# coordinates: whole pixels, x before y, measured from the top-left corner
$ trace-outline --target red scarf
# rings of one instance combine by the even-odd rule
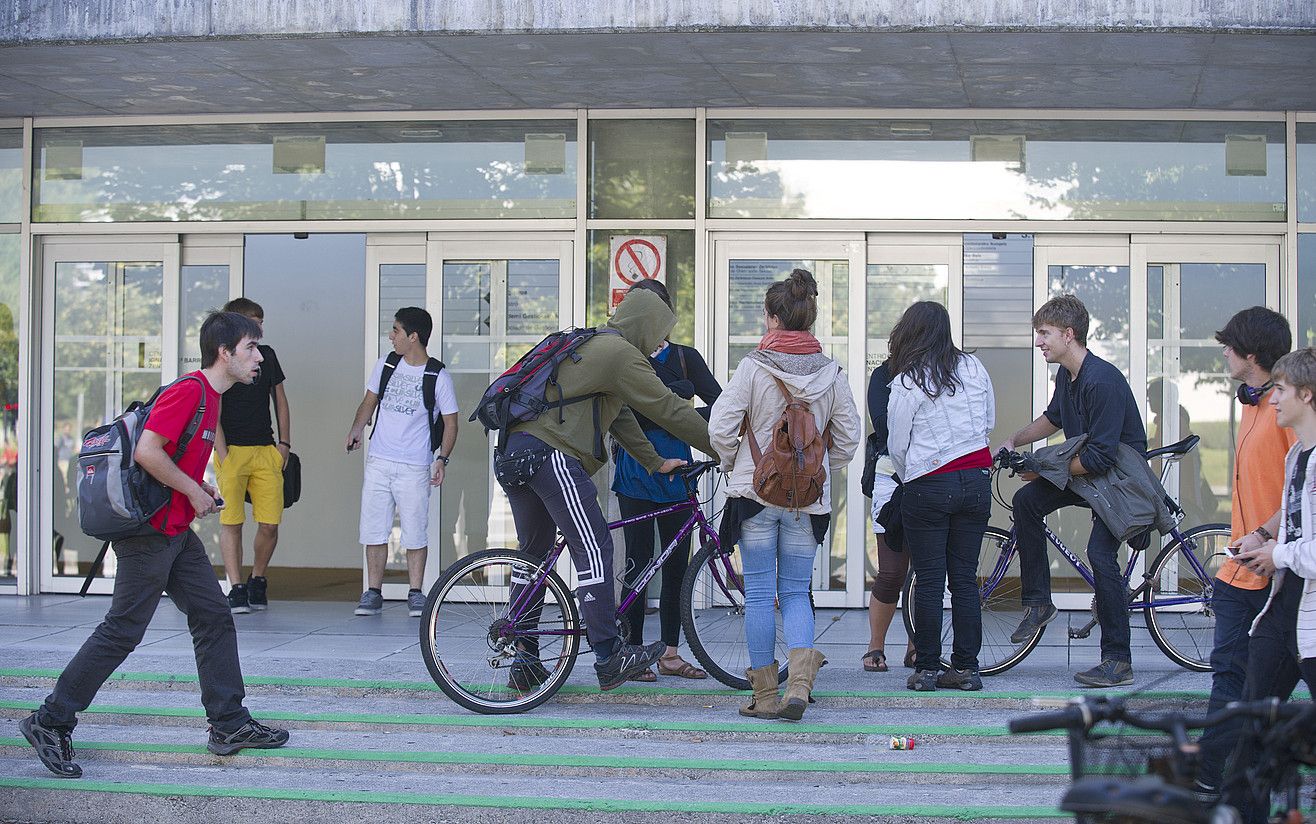
[[[791,331],[778,329],[767,332],[762,338],[758,346],[758,350],[769,350],[792,354],[805,354],[822,353],[821,343],[808,331]]]

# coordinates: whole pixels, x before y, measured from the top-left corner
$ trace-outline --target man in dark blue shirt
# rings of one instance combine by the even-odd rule
[[[1054,394],[1045,412],[1001,445],[1006,449],[1044,439],[1062,429],[1067,439],[1085,433],[1089,440],[1070,462],[1070,475],[1101,475],[1113,467],[1120,442],[1145,453],[1148,445],[1145,429],[1128,382],[1116,367],[1089,351],[1085,344],[1090,319],[1083,303],[1073,295],[1062,295],[1046,302],[1034,315],[1035,344],[1047,362],[1059,364]],[[1023,644],[1058,613],[1051,601],[1050,576],[1044,528],[1045,516],[1063,507],[1083,502],[1073,491],[1061,490],[1029,473],[1023,475],[1027,483],[1014,496],[1013,505],[1019,557],[1024,617],[1010,640]],[[1118,559],[1120,543],[1100,519],[1094,517],[1086,553],[1095,578],[1095,608],[1101,631],[1101,661],[1095,668],[1075,674],[1075,680],[1086,686],[1107,687],[1133,683],[1127,598]]]

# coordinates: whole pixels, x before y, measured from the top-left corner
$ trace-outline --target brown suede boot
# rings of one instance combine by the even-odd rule
[[[779,718],[797,721],[801,719],[808,705],[812,688],[818,671],[827,661],[822,653],[812,648],[793,648],[788,653],[788,672],[787,687],[784,699],[778,713]]]
[[[779,703],[778,681],[779,663],[773,660],[772,664],[754,669],[747,669],[746,674],[750,682],[753,694],[748,704],[740,708],[739,713],[743,716],[769,719],[778,717]]]

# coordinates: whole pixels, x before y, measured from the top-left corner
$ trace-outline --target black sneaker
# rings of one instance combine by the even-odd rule
[[[938,686],[938,672],[931,670],[917,670],[907,679],[907,688],[914,691],[936,691]]]
[[[1044,606],[1030,606],[1025,608],[1023,619],[1010,637],[1011,643],[1018,644],[1025,643],[1042,628],[1055,619],[1058,613],[1056,608],[1052,603]]]
[[[235,584],[230,589],[228,596],[229,607],[232,614],[247,614],[251,612],[248,588],[246,584]]]
[[[244,748],[255,748],[268,749],[282,747],[289,739],[289,733],[285,730],[268,727],[253,720],[250,720],[237,730],[231,733],[222,733],[212,727],[209,734],[207,749],[217,755],[231,755]]]
[[[1113,687],[1134,684],[1134,679],[1131,663],[1106,659],[1092,669],[1074,674],[1074,680],[1085,686],[1094,687]]]
[[[655,665],[668,646],[662,641],[657,641],[648,645],[619,644],[612,655],[608,659],[594,664],[601,690],[608,691],[620,686],[640,672]]]
[[[267,609],[268,605],[267,592],[267,578],[263,576],[250,576],[247,583],[248,595],[248,602],[251,609],[259,611]]]
[[[983,686],[980,674],[977,669],[969,668],[962,670],[950,668],[939,673],[935,680],[935,685],[940,688],[957,689],[968,691],[976,691],[981,690]]]
[[[35,711],[18,723],[20,730],[26,739],[34,748],[39,759],[54,774],[63,778],[79,778],[83,775],[81,767],[73,761],[75,754],[70,733],[41,725],[38,719],[38,715]]]
[[[513,689],[523,692],[532,691],[545,683],[552,675],[538,659],[515,662],[509,671],[508,686]]]

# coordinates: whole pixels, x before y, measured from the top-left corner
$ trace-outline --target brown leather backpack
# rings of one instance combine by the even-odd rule
[[[761,451],[749,426],[748,417],[742,422],[741,435],[747,436],[755,467],[752,483],[755,494],[769,504],[790,509],[797,509],[811,505],[821,498],[826,478],[827,453],[832,443],[830,422],[823,433],[819,433],[809,404],[794,397],[780,379],[773,377],[786,402],[786,406],[773,428],[767,451]]]

